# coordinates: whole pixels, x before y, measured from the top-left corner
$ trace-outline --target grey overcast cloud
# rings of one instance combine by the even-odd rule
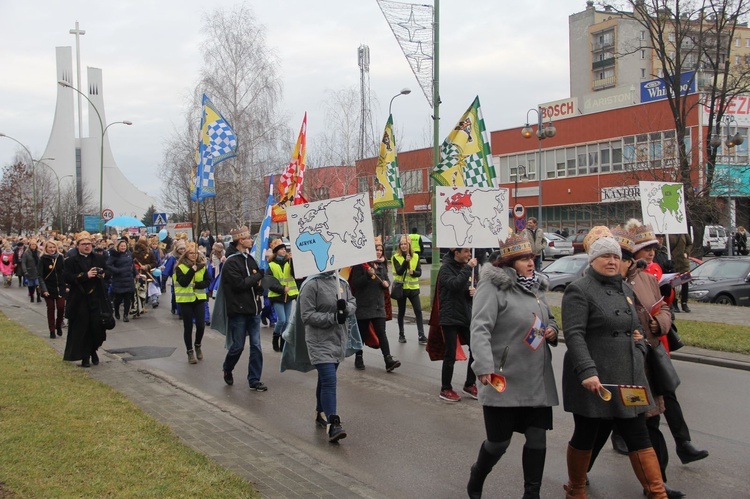
[[[201,62],[202,22],[211,5],[193,0],[134,1],[52,0],[24,1],[0,0],[0,28],[4,41],[0,46],[0,97],[0,131],[24,143],[38,160],[46,147],[54,115],[56,93],[55,46],[75,46],[75,37],[68,32],[79,22],[86,34],[81,37],[81,62],[84,84],[87,65],[103,70],[105,104],[108,121],[131,120],[135,126],[111,128],[108,134],[118,165],[137,187],[160,199],[160,180],[154,173],[161,163],[164,143],[183,118],[185,106],[198,79]],[[296,135],[304,113],[308,111],[308,152],[315,151],[315,136],[324,130],[324,102],[327,91],[359,86],[358,46],[365,43],[371,49],[370,80],[376,134],[385,126],[389,99],[406,86],[413,92],[394,101],[393,113],[402,151],[431,144],[431,109],[375,0],[280,0],[273,2],[246,0],[259,23],[265,26],[268,46],[278,55],[283,86],[282,113]],[[441,140],[478,94],[489,131],[523,126],[528,108],[568,96],[568,15],[586,9],[585,0],[441,0],[440,5],[440,50]],[[22,150],[11,140],[0,138],[0,166],[9,165]],[[228,10],[242,1],[228,0],[219,3]]]

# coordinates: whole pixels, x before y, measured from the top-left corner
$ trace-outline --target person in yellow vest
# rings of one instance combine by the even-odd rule
[[[413,227],[409,236],[411,248],[413,254],[417,254],[418,258],[421,257],[424,250],[423,242],[421,236],[417,232],[417,228]]]
[[[194,364],[203,359],[201,344],[205,328],[205,304],[207,300],[207,289],[210,283],[210,278],[206,268],[205,260],[199,252],[196,243],[190,241],[186,246],[186,250],[177,262],[175,274],[176,281],[174,285],[175,300],[179,306],[183,324],[183,336],[187,351],[188,363]],[[193,324],[194,322],[196,332],[194,345],[192,336]]]
[[[267,280],[268,297],[271,302],[277,317],[276,324],[273,333],[273,350],[279,352],[283,349],[284,341],[281,336],[291,316],[292,305],[299,293],[294,276],[294,272],[291,252],[287,253],[286,247],[281,239],[273,239],[269,245],[273,255],[269,262],[266,274],[269,278]]]
[[[399,330],[399,343],[406,343],[404,332],[404,318],[407,298],[409,300],[413,308],[418,330],[418,340],[420,344],[427,344],[427,339],[424,333],[422,310],[421,309],[419,279],[422,273],[419,254],[414,252],[411,240],[406,236],[402,236],[397,249],[392,256],[393,276],[394,282],[403,282],[403,293],[401,297],[396,299],[398,310],[397,319]]]

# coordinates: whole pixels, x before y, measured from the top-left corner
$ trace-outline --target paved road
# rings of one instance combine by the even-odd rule
[[[270,328],[263,328],[265,363],[263,381],[270,387],[267,393],[251,392],[243,381],[247,356],[242,357],[232,388],[224,384],[221,374],[224,337],[210,331],[204,341],[205,359],[197,365],[189,365],[181,343],[181,323],[162,307],[129,324],[119,323],[105,344],[105,350],[121,352],[106,355],[101,366],[89,370],[92,376],[114,386],[154,416],[172,426],[185,442],[255,483],[266,497],[375,497],[462,498],[469,468],[484,437],[481,409],[476,401],[467,400],[451,405],[438,400],[440,364],[429,361],[422,347],[417,344],[415,326],[407,326],[408,344],[393,343],[392,350],[404,365],[388,375],[378,353],[368,349],[365,354],[366,371],[356,371],[350,359],[339,369],[339,411],[349,435],[340,445],[328,445],[323,432],[313,425],[315,373],[278,372],[279,354],[270,350]],[[747,497],[747,464],[750,460],[750,429],[744,420],[750,406],[750,372],[685,362],[675,362],[683,381],[679,394],[696,444],[712,451],[708,460],[683,467],[674,455],[669,470],[670,483],[696,497],[730,498]],[[590,498],[641,497],[641,492],[625,458],[605,450],[591,476]],[[549,433],[543,497],[560,497],[566,477],[565,448],[572,431],[572,418],[559,407],[554,410],[554,431]],[[522,492],[521,450],[522,439],[517,436],[496,471],[488,479],[486,487],[488,497],[520,496]],[[47,337],[43,304],[29,304],[21,289],[0,290],[0,309],[42,338]],[[564,345],[554,351],[554,365],[559,385]],[[460,386],[466,363],[458,363],[453,385]],[[62,340],[46,340],[61,352]],[[663,427],[671,448],[672,444],[667,427]],[[393,325],[389,325],[390,337],[395,337]]]

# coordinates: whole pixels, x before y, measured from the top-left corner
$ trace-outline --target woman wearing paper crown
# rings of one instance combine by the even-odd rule
[[[194,242],[189,242],[186,246],[186,250],[178,260],[174,276],[174,286],[176,301],[180,307],[180,311],[183,322],[183,338],[189,363],[194,364],[203,359],[201,346],[205,328],[205,304],[207,300],[207,289],[210,283],[210,277],[206,267],[205,260]],[[193,323],[195,323],[195,339],[193,344]]]
[[[608,426],[617,428],[626,443],[632,467],[649,498],[667,498],[657,457],[650,441],[645,418],[652,399],[645,375],[646,343],[640,336],[641,327],[632,290],[623,280],[620,270],[622,252],[619,244],[607,227],[599,226],[593,228],[583,241],[590,265],[585,274],[566,288],[562,303],[562,318],[567,350],[563,365],[563,402],[565,411],[573,413],[575,427],[567,451],[568,483],[565,487],[567,498],[586,498],[586,475],[596,438],[600,431]],[[645,388],[633,389],[633,385]],[[608,388],[614,392],[608,396]]]
[[[642,265],[637,265],[634,256],[634,234],[618,226],[610,230],[621,247],[622,256],[620,269],[622,277],[632,288],[635,298],[636,309],[642,330],[646,332],[646,341],[652,346],[656,346],[660,342],[659,338],[669,331],[671,324],[671,315],[667,304],[662,297],[656,280],[653,275],[645,272]],[[668,498],[680,498],[686,496],[682,492],[668,488],[666,482],[666,467],[668,463],[668,451],[664,437],[659,428],[660,419],[659,415],[664,413],[664,401],[662,396],[653,392],[655,406],[646,413],[646,422],[650,440],[659,461],[662,477]],[[595,459],[609,436],[610,429],[605,427],[600,429],[593,451],[589,467],[591,471]],[[649,373],[647,368],[646,374],[649,381],[649,386],[653,386],[652,379],[653,373]]]
[[[472,466],[470,480],[467,487],[469,497],[480,498],[485,478],[507,449],[514,432],[522,433],[526,436],[522,457],[525,499],[539,498],[546,453],[546,431],[552,429],[552,407],[559,404],[551,361],[550,345],[557,346],[558,328],[545,296],[549,279],[535,271],[534,255],[529,240],[523,236],[512,235],[502,244],[499,251],[489,257],[492,264],[483,266],[474,299],[471,322],[471,349],[475,356],[472,367],[480,383],[478,397],[483,409],[487,438],[481,445],[476,463]]]
[[[283,340],[281,336],[291,316],[293,303],[299,294],[295,279],[291,254],[287,254],[286,246],[281,239],[274,239],[268,244],[273,256],[269,259],[268,268],[265,272],[269,278],[267,281],[268,297],[275,311],[277,318],[273,333],[273,351],[280,352],[283,348]]]

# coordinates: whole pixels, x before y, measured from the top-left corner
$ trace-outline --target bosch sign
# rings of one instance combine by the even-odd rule
[[[664,79],[656,79],[641,83],[641,102],[643,103],[666,99],[668,94],[673,89],[666,87]],[[680,95],[687,95],[696,92],[697,85],[694,71],[683,73],[680,78]]]
[[[566,99],[542,104],[538,105],[541,111],[543,119],[561,119],[574,116],[576,114],[578,106],[577,103],[577,98]]]

